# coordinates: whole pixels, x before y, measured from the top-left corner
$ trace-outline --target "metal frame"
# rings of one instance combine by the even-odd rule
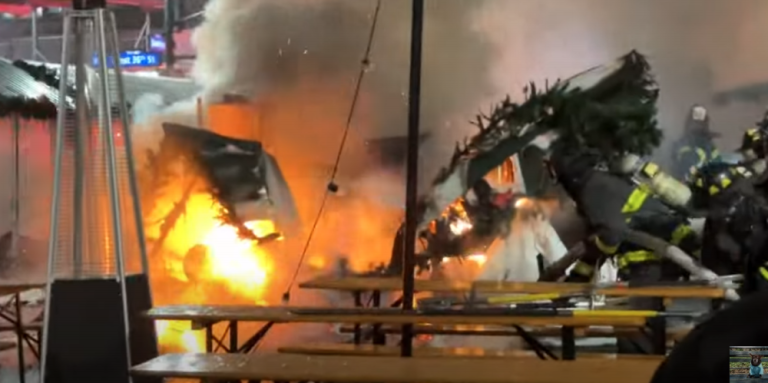
[[[149,270],[143,224],[140,219],[141,208],[133,159],[133,150],[119,57],[119,42],[114,14],[103,8],[82,10],[69,10],[64,13],[64,27],[61,66],[65,69],[70,66],[69,57],[70,52],[69,39],[74,29],[76,61],[75,60],[77,98],[76,103],[76,117],[81,112],[86,113],[91,101],[86,93],[87,81],[85,74],[87,64],[83,54],[83,20],[93,21],[99,66],[97,70],[101,88],[100,101],[106,118],[100,118],[103,130],[108,183],[116,268],[115,275],[110,275],[120,284],[123,312],[127,368],[131,368],[130,322],[126,288],[126,272],[121,203],[119,188],[117,157],[114,133],[113,118],[118,117],[124,128],[123,136],[126,155],[128,181],[138,242],[142,273],[148,276]],[[66,126],[66,116],[69,109],[66,97],[60,97],[58,108],[53,192],[52,196],[48,267],[46,289],[46,305],[44,313],[43,349],[47,348],[50,322],[51,294],[53,282],[56,278],[55,269],[59,231],[58,217],[62,206],[61,190],[63,185],[62,165],[64,150],[64,133]],[[77,186],[83,182],[82,163],[75,167],[75,194],[74,223],[82,222],[82,210],[76,202],[83,199],[82,188]],[[73,269],[74,278],[78,278],[79,256],[78,246],[81,241],[80,232],[75,228],[74,235]],[[83,121],[78,119],[75,131],[77,145],[75,158],[82,157],[82,139],[80,125]],[[70,70],[61,70],[59,94],[66,95]],[[47,365],[46,351],[42,351],[40,380],[44,382]],[[114,75],[117,100],[112,99],[108,77],[111,71]],[[114,68],[108,69],[108,56],[113,58]],[[119,116],[113,116],[114,103],[119,107]]]
[[[403,310],[412,310],[414,303],[415,271],[416,263],[415,248],[417,237],[417,229],[419,218],[417,206],[418,200],[418,178],[421,84],[422,51],[424,8],[424,0],[412,0],[412,14],[409,85],[408,112],[408,136],[406,178],[406,215],[404,233],[403,287]],[[401,344],[401,357],[412,357],[413,341],[413,325],[404,325]]]
[[[30,5],[31,10],[30,14],[31,30],[31,48],[32,60],[37,60],[38,58],[43,62],[47,63],[48,60],[42,53],[39,49],[38,44],[39,40],[38,36],[37,23],[37,9],[41,7]]]
[[[39,360],[41,356],[41,334],[42,330],[32,330],[25,328],[22,316],[22,307],[21,292],[15,292],[7,303],[0,307],[0,319],[4,320],[10,323],[17,338],[17,355],[19,367],[19,383],[25,383],[25,364],[24,345],[26,344],[35,356]],[[36,337],[30,334],[30,332],[38,332]]]

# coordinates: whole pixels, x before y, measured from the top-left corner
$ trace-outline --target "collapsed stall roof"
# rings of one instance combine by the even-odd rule
[[[11,62],[5,59],[0,59],[0,118],[14,113],[24,118],[35,119],[55,119],[56,111],[59,100],[58,90],[37,78],[15,62]]]
[[[172,123],[163,123],[164,136],[158,155],[155,159],[155,172],[168,165],[177,158],[186,158],[206,181],[209,185],[211,194],[223,207],[221,220],[237,228],[243,237],[253,240],[262,240],[244,226],[243,222],[264,218],[268,211],[267,205],[274,207],[274,217],[268,217],[277,223],[278,229],[284,232],[297,227],[298,218],[293,197],[275,158],[265,151],[260,142],[227,137],[205,130]]]

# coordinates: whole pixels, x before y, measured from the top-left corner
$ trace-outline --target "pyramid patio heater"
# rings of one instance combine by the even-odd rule
[[[141,314],[152,306],[147,272],[148,268],[124,91],[120,67],[118,40],[114,15],[105,8],[105,1],[75,0],[72,9],[65,12],[60,84],[60,99],[56,135],[55,162],[51,217],[46,310],[41,368],[44,383],[130,382],[129,367],[158,355],[154,325]]]

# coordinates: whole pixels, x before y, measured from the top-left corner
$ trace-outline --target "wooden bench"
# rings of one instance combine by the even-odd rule
[[[16,342],[12,341],[0,340],[0,351],[3,351],[15,348],[16,346]]]
[[[507,282],[486,281],[466,282],[439,280],[416,280],[414,290],[421,292],[446,293],[479,296],[510,294],[592,294],[614,297],[639,297],[658,298],[658,310],[661,310],[671,299],[688,298],[722,299],[725,295],[725,290],[715,286],[692,286],[688,285],[666,286],[630,287],[626,285],[619,285],[594,289],[592,285],[575,283]],[[371,291],[373,306],[378,306],[381,300],[381,292],[402,291],[402,282],[399,278],[369,277],[324,278],[310,280],[300,284],[300,288],[345,291],[354,294],[356,307],[362,305],[362,293]],[[649,322],[651,342],[655,351],[660,354],[665,352],[668,342],[665,318],[657,318]],[[360,338],[361,332],[356,330],[355,339]],[[379,336],[378,343],[382,343]]]
[[[589,359],[566,362],[541,361],[529,359],[427,358],[418,358],[343,356],[315,356],[280,354],[167,354],[132,368],[131,373],[136,377],[176,378],[226,380],[277,381],[293,382],[302,381],[319,381],[345,383],[573,383],[648,383],[661,362],[657,360]]]
[[[406,324],[467,325],[486,325],[555,326],[587,327],[594,326],[643,327],[648,316],[645,312],[638,312],[624,311],[625,315],[601,315],[597,312],[582,316],[519,316],[511,315],[471,316],[458,314],[452,315],[425,315],[414,312],[401,313],[390,310],[376,309],[350,309],[346,314],[344,309],[335,309],[329,314],[314,313],[310,314],[297,314],[303,310],[314,310],[318,308],[250,306],[222,305],[174,305],[154,308],[146,312],[149,317],[156,320],[184,320],[196,323],[198,327],[226,321],[293,323],[350,323],[402,325]]]
[[[507,294],[579,293],[584,292],[592,292],[591,284],[573,283],[527,282],[493,282],[489,281],[467,282],[440,280],[416,280],[415,285],[415,290],[421,292],[450,293]],[[617,297],[647,297],[670,298],[708,298],[715,299],[724,298],[725,290],[719,287],[699,286],[632,287],[617,286],[594,289],[594,294]],[[354,292],[390,292],[402,290],[402,279],[396,278],[346,277],[348,278],[319,278],[300,283],[300,287],[306,289],[332,290]]]
[[[12,295],[11,299],[3,303],[3,307],[0,310],[0,316],[4,320],[8,322],[8,329],[0,331],[15,331],[18,341],[14,343],[17,349],[18,366],[25,366],[23,343],[26,343],[39,360],[40,339],[33,338],[27,331],[35,331],[39,334],[42,330],[42,326],[36,329],[29,328],[29,324],[24,324],[22,320],[22,293],[26,291],[37,289],[41,289],[47,286],[45,282],[14,281],[10,280],[2,280],[0,283],[0,296],[5,296]],[[24,369],[19,368],[19,380],[24,382]]]
[[[35,321],[31,322],[22,324],[22,330],[27,331],[38,332],[43,330],[44,325],[42,321]],[[11,331],[16,331],[16,326],[12,324],[8,323],[0,323],[0,332]]]
[[[364,344],[366,345],[344,344],[321,344],[307,344],[288,346],[282,346],[278,348],[278,353],[309,355],[370,356],[399,356],[401,347]],[[413,357],[481,358],[536,358],[537,356],[534,352],[522,350],[496,350],[473,347],[418,347],[413,350]],[[627,354],[579,353],[579,360],[588,359],[617,359],[650,360],[662,361],[665,356],[657,355]]]
[[[478,336],[519,336],[518,330],[514,328],[495,327],[485,326],[450,326],[418,325],[414,327],[414,334],[435,335]],[[584,327],[574,329],[574,335],[578,338],[610,338],[618,336],[625,336],[630,337],[643,335],[638,328],[628,327],[600,328],[601,327]],[[527,333],[537,337],[558,337],[561,333],[561,329],[557,327],[540,327],[528,329]],[[669,341],[678,342],[684,338],[690,331],[690,329],[680,329],[667,331],[667,337]],[[399,335],[402,330],[402,326],[391,326],[382,326],[378,331],[386,335]],[[350,325],[344,325],[339,328],[339,332],[344,333],[354,333],[356,329]]]
[[[153,308],[146,314],[154,320],[183,320],[192,322],[192,328],[206,328],[206,351],[213,352],[214,342],[229,352],[248,352],[261,340],[275,323],[328,323],[384,325],[427,324],[444,326],[453,325],[486,325],[540,327],[559,326],[563,344],[563,349],[568,359],[575,359],[575,328],[597,326],[633,327],[640,328],[645,326],[648,312],[613,312],[623,315],[610,315],[606,313],[581,311],[582,316],[518,316],[507,314],[472,316],[458,314],[426,315],[415,312],[403,312],[399,310],[371,309],[333,309],[324,314],[304,308],[213,305],[182,305]],[[237,337],[238,322],[267,322],[264,326],[241,346]],[[228,322],[229,345],[225,346],[222,340],[213,336],[212,325],[219,322]],[[547,349],[533,338],[520,334],[532,347],[546,353]]]

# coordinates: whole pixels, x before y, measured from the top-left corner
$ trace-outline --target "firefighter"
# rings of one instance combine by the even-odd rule
[[[709,115],[707,109],[698,104],[691,107],[685,124],[683,136],[675,143],[674,150],[674,175],[679,179],[688,179],[694,169],[720,156],[713,140],[716,136],[710,129],[710,124]]]
[[[694,208],[709,211],[705,227],[702,263],[720,275],[731,274],[744,274],[745,281],[739,294],[749,294],[755,291],[768,289],[768,258],[765,253],[768,248],[768,206],[762,193],[754,186],[755,173],[745,166],[716,161],[707,164],[696,171],[689,184],[693,193],[692,202]]]
[[[764,195],[768,195],[768,173],[766,173],[768,152],[768,109],[764,114],[762,121],[757,122],[756,126],[745,131],[739,151],[743,158],[741,162],[755,174],[755,182]]]
[[[713,382],[727,381],[729,368],[729,355],[726,351],[732,345],[751,344],[763,345],[768,344],[768,323],[765,319],[768,315],[768,292],[761,292],[744,298],[717,312],[711,317],[694,328],[684,339],[677,343],[670,353],[657,369],[650,383]],[[731,375],[733,381],[747,381],[746,375]],[[760,382],[759,378],[753,381]]]
[[[568,153],[556,152],[550,157],[550,165],[553,176],[575,203],[578,213],[584,218],[593,234],[585,243],[586,253],[574,266],[566,278],[566,282],[588,282],[593,278],[601,262],[609,257],[615,257],[621,279],[636,283],[677,280],[686,275],[680,267],[662,259],[650,250],[623,241],[623,232],[629,229],[641,231],[666,240],[691,254],[697,255],[699,251],[699,239],[684,216],[677,214],[658,199],[647,186],[634,184],[629,178],[613,174],[597,154],[582,150],[573,150]],[[618,348],[621,353],[650,353],[654,350],[650,340],[618,339]],[[661,310],[659,299],[651,298],[631,298],[630,305],[631,309],[650,310]],[[648,173],[648,177],[653,177],[660,171],[654,163],[646,163],[641,171]]]
[[[632,279],[633,274],[647,274],[634,266],[639,265],[651,265],[658,266],[664,263],[663,274],[656,273],[655,278],[677,278],[680,274],[677,267],[669,267],[650,251],[622,242],[623,231],[630,229],[642,231],[666,240],[695,255],[699,253],[699,238],[690,227],[686,218],[671,209],[663,203],[644,185],[638,185],[626,178],[609,172],[598,156],[593,153],[554,153],[550,161],[554,177],[576,204],[577,211],[587,222],[594,236],[587,243],[587,255],[577,262],[565,280],[573,282],[585,282],[590,280],[598,263],[603,259],[615,256],[622,275],[625,279]],[[658,167],[652,163],[646,163],[644,172],[659,172]]]

